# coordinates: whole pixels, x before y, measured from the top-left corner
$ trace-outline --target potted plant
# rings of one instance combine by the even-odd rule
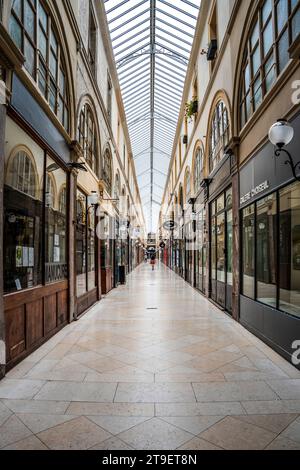
[[[191,121],[194,115],[195,116],[197,114],[198,110],[198,98],[195,96],[194,96],[191,101],[187,102],[185,106],[186,109],[185,114],[186,118],[187,118]]]

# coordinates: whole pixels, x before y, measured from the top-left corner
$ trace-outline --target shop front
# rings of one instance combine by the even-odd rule
[[[210,252],[209,265],[209,297],[228,313],[232,314],[233,276],[232,263],[233,259],[233,202],[231,180],[232,161],[230,155],[224,157],[222,164],[211,176],[209,191],[209,199],[208,203],[209,213]]]
[[[293,178],[290,166],[286,165],[284,156],[274,159],[274,148],[271,144],[267,144],[240,170],[241,250],[241,275],[240,322],[290,361],[294,351],[293,343],[300,339],[300,182]],[[299,160],[300,135],[295,132],[295,137],[288,149],[295,160]],[[300,128],[300,115],[291,122],[295,130]]]
[[[67,143],[49,118],[18,78],[13,76],[12,100],[8,110],[5,133],[4,209],[3,220],[4,241],[3,246],[4,298],[5,335],[7,364],[7,370],[33,351],[68,323],[70,317],[69,304],[69,290],[70,272],[68,251],[69,230],[70,172],[68,166],[70,159],[70,151]]]
[[[200,196],[196,203],[196,242],[195,249],[194,272],[194,284],[195,288],[205,295],[207,294],[207,236],[206,209],[204,203],[201,201],[202,197]]]
[[[101,251],[100,255],[101,269],[101,288],[102,294],[106,294],[112,290],[114,286],[114,244],[113,235],[114,228],[113,226],[114,220],[108,213],[104,212],[101,216],[100,224],[101,228]]]

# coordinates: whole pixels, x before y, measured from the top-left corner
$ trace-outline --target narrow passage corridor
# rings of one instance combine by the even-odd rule
[[[0,448],[15,449],[230,449],[300,449],[300,372],[205,299],[167,268],[159,265],[154,273],[148,264],[141,266],[130,275],[127,285],[117,288],[79,320],[64,329],[10,372],[0,384]]]

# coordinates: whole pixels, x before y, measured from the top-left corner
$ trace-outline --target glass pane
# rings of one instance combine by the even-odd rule
[[[252,56],[252,64],[253,76],[255,76],[257,72],[258,71],[261,64],[260,52],[260,48],[258,46]]]
[[[20,50],[21,48],[22,50],[22,30],[17,20],[12,16],[11,15],[10,22],[10,34],[13,40]]]
[[[4,190],[4,242],[3,246],[4,264],[4,290],[6,294],[37,286],[42,282],[42,272],[41,265],[42,255],[41,251],[42,245],[42,228],[43,198],[39,183],[42,179],[43,175],[43,150],[37,156],[29,155],[21,150],[13,157],[13,161],[9,160],[6,170],[6,176]]]
[[[245,72],[245,91],[247,92],[248,88],[249,90],[250,84],[250,68],[249,63],[246,67]]]
[[[35,14],[30,5],[28,1],[29,0],[25,0],[24,5],[24,26],[28,34],[34,42],[35,38]]]
[[[67,209],[66,204],[61,204],[60,197],[62,193],[66,194],[66,187],[67,181],[65,172],[48,156],[46,169],[47,181],[45,203],[45,238],[46,242],[45,253],[45,275],[46,283],[51,283],[67,279],[68,275],[67,258]]]
[[[259,39],[259,22],[257,22],[255,26],[252,34],[250,39],[251,49],[253,50],[256,44]]]
[[[272,86],[276,79],[276,71],[274,61],[273,54],[272,54],[266,63],[264,70],[265,74],[265,82],[266,92],[268,92],[272,87]]]
[[[300,33],[300,7],[299,7],[296,12],[292,19],[292,41],[296,41],[295,40]]]
[[[40,27],[39,29],[39,49],[41,54],[46,61],[47,59],[47,39],[42,29]]]
[[[263,6],[262,11],[262,19],[264,25],[268,19],[269,16],[272,11],[272,0],[266,0]]]
[[[86,293],[87,289],[86,280],[87,269],[86,248],[86,196],[82,192],[78,190],[77,193],[76,235],[76,261],[77,283],[77,298]]]
[[[277,34],[281,34],[280,33],[285,25],[286,25],[288,18],[288,0],[279,0],[279,1],[276,8],[277,18]]]
[[[262,100],[262,91],[261,80],[260,76],[259,76],[254,83],[253,88],[253,93],[254,109],[257,109],[260,104],[261,104]]]
[[[212,280],[216,280],[217,278],[216,265],[216,223],[215,217],[212,218],[211,231],[211,274]]]
[[[274,194],[257,203],[257,244],[256,249],[257,271],[257,300],[276,308],[276,235],[277,231],[276,226],[276,217],[277,213],[276,204],[276,195]]]
[[[223,214],[217,217],[217,280],[225,283],[225,213],[223,213]]]
[[[95,245],[95,211],[91,210],[90,209],[89,218],[88,241],[88,290],[93,290],[96,286],[96,267],[95,258],[96,254]]]
[[[48,16],[45,10],[40,2],[39,3],[39,20],[41,23],[45,32],[47,33],[48,27]]]
[[[217,199],[217,213],[223,210],[224,210],[225,205],[224,200],[224,193],[222,196]]]
[[[46,78],[46,70],[44,66],[40,60],[39,67],[39,73],[38,82],[39,88],[45,98],[47,93]]]
[[[35,50],[27,38],[25,36],[24,41],[24,50],[25,60],[26,58],[25,66],[28,72],[34,77],[35,75]]]
[[[12,8],[13,10],[20,19],[21,19],[22,15],[22,0],[14,0],[12,3]]]
[[[254,289],[255,261],[255,206],[251,204],[251,206],[243,210],[243,276],[243,295],[248,296],[246,297],[254,298]]]
[[[280,266],[280,295],[279,308],[284,311],[296,316],[300,317],[300,183],[298,182],[284,189],[280,193]]]
[[[279,67],[279,71],[281,72],[289,61],[289,55],[288,51],[289,47],[289,40],[288,31],[287,29],[281,38],[278,45]]]
[[[264,57],[266,57],[269,51],[273,44],[273,33],[272,20],[270,20],[267,25],[263,33],[263,45]]]
[[[50,70],[52,75],[55,80],[57,79],[57,68],[58,64],[56,56],[54,55],[52,51],[50,53]]]
[[[227,228],[226,226],[227,231],[226,240],[227,246],[226,250],[227,254],[227,284],[229,285],[233,285],[233,274],[232,267],[233,245],[233,215],[232,210],[231,210],[227,212]]]
[[[56,111],[56,95],[57,91],[55,86],[51,80],[50,88],[49,99],[49,103],[51,108],[55,113]]]

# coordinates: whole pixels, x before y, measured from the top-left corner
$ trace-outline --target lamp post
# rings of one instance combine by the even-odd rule
[[[275,153],[275,157],[279,157],[283,153],[289,158],[284,162],[291,167],[294,178],[298,181],[300,181],[300,176],[297,175],[297,167],[300,171],[300,161],[294,163],[293,159],[289,151],[284,148],[286,146],[293,140],[294,134],[294,130],[290,123],[283,119],[279,119],[276,123],[272,125],[269,131],[269,139],[272,144],[276,147]]]

